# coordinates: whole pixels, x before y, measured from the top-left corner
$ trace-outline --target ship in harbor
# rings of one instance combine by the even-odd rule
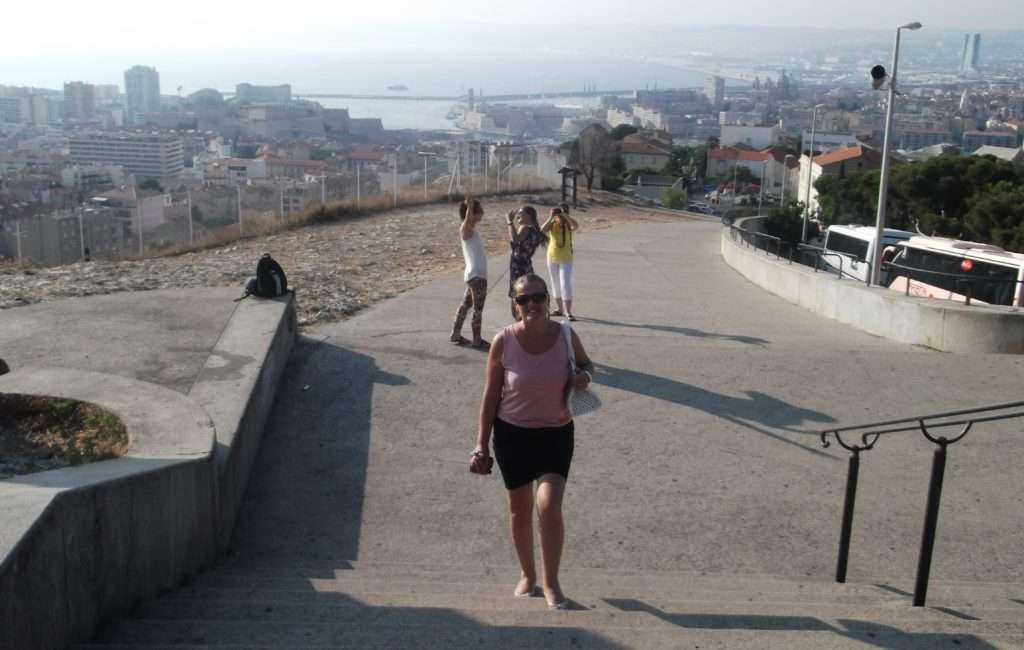
[[[409,89],[407,85],[403,84],[393,84],[395,85],[390,85],[385,88],[389,91],[394,91],[398,92],[403,91],[408,91]]]

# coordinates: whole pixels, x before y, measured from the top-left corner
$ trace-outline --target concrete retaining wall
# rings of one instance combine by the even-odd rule
[[[1024,313],[1015,307],[967,306],[949,302],[910,297],[884,288],[870,287],[850,279],[839,280],[835,274],[815,271],[807,267],[776,258],[733,239],[728,228],[722,228],[721,253],[726,262],[750,281],[790,302],[806,308],[824,317],[836,320],[873,334],[900,342],[925,346],[944,351],[964,353],[1024,353]]]
[[[0,392],[61,397],[98,404],[121,417],[131,437],[128,454],[124,458],[0,480],[0,649],[55,649],[92,638],[101,622],[127,613],[137,603],[176,586],[213,563],[230,536],[252,462],[259,447],[263,426],[295,337],[295,304],[291,296],[273,301],[248,300],[240,303],[188,396],[150,383],[107,374],[64,369],[21,369],[0,378]]]

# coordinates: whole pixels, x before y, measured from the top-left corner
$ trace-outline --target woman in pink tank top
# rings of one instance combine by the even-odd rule
[[[522,573],[513,593],[516,597],[536,595],[538,583],[534,556],[533,511],[535,504],[539,519],[543,595],[551,609],[569,609],[569,603],[560,586],[558,572],[564,541],[562,502],[573,452],[574,425],[566,403],[566,390],[570,381],[579,390],[590,384],[592,365],[575,331],[571,336],[577,367],[570,372],[567,348],[561,325],[549,319],[550,301],[545,280],[532,273],[521,277],[513,284],[513,300],[519,321],[501,330],[493,340],[488,358],[485,389],[481,404],[476,447],[472,455],[470,468],[474,473],[489,474],[493,462],[490,455],[490,442],[493,429],[495,455],[508,493],[511,533]]]

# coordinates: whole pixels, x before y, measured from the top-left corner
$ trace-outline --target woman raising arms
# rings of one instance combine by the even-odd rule
[[[568,205],[563,203],[560,207],[553,208],[550,217],[541,227],[542,232],[549,235],[547,256],[551,285],[551,291],[557,306],[552,316],[567,316],[570,321],[576,320],[572,310],[573,298],[572,276],[574,255],[573,250],[573,234],[579,227],[579,223],[568,215]]]

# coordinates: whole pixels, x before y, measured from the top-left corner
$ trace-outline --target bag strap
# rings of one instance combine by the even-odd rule
[[[572,378],[572,374],[574,374],[576,369],[575,355],[572,343],[571,328],[568,323],[563,321],[562,326],[562,331],[567,347],[570,370],[570,381]]]

